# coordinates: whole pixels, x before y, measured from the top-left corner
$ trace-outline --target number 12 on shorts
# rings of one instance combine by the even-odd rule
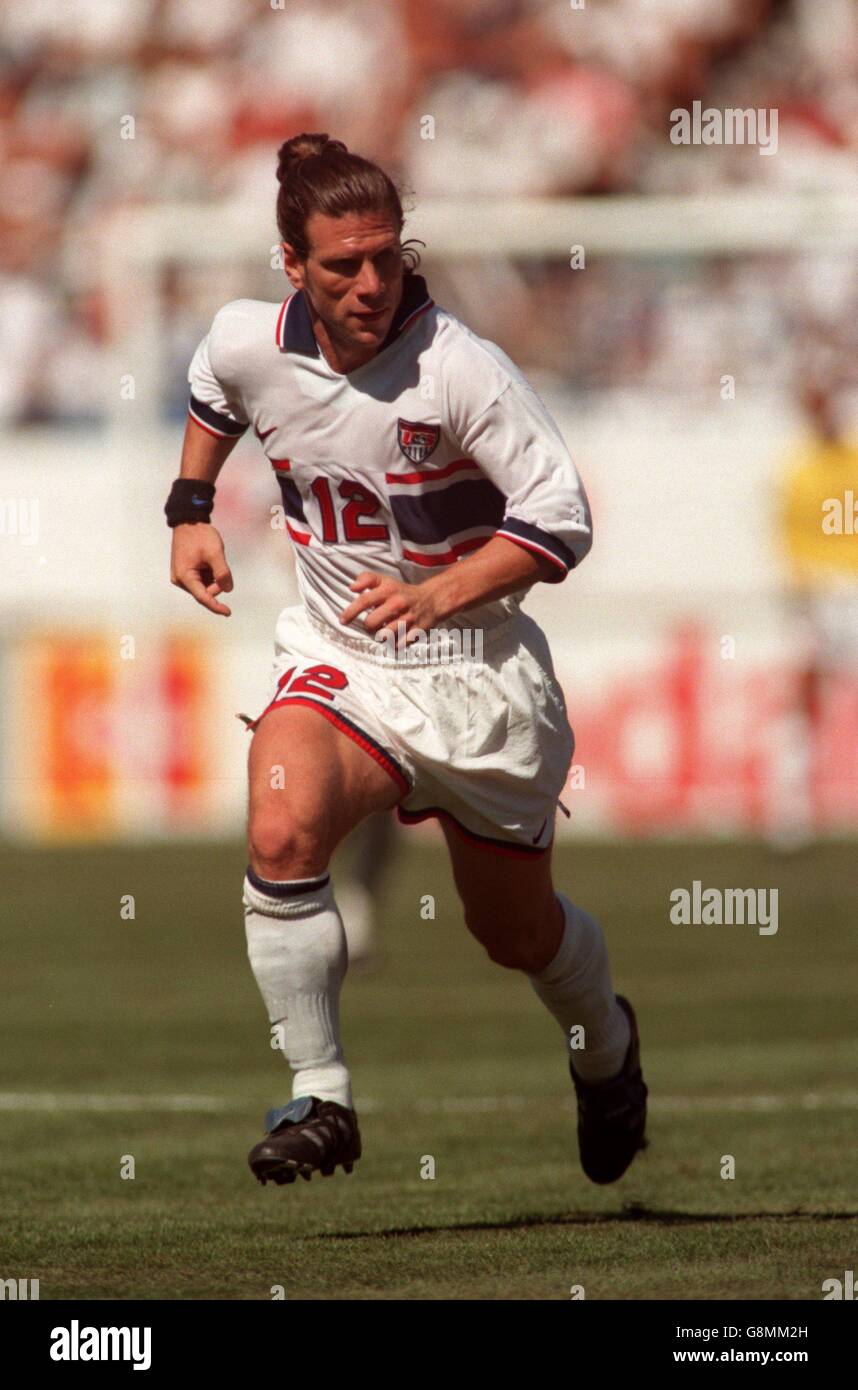
[[[304,668],[297,674],[294,666],[278,679],[278,695],[282,696],[304,693],[316,696],[320,695],[327,700],[333,700],[335,692],[344,690],[348,685],[348,678],[342,671],[329,665],[317,664]]]

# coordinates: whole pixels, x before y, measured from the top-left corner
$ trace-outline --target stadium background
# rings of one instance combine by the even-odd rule
[[[11,834],[126,837],[240,831],[246,742],[233,710],[257,710],[267,685],[270,636],[276,611],[293,593],[288,539],[270,525],[275,496],[254,442],[244,442],[225,472],[217,510],[236,577],[235,617],[210,622],[165,587],[167,537],[161,499],[177,469],[190,355],[220,304],[237,296],[279,298],[271,155],[285,133],[324,128],[387,162],[416,196],[408,230],[426,239],[425,267],[436,298],[511,353],[551,402],[593,498],[597,547],[572,585],[534,587],[526,605],[550,633],[577,737],[580,772],[559,832],[768,832],[800,796],[791,718],[806,636],[783,597],[787,578],[779,484],[804,431],[796,383],[812,371],[837,372],[840,397],[853,420],[858,281],[843,195],[854,185],[858,136],[854,7],[837,3],[613,3],[582,11],[558,4],[298,4],[90,3],[61,15],[51,5],[4,6],[0,255],[3,554],[3,822]],[[809,818],[823,830],[849,829],[858,812],[858,726],[854,680],[842,679],[818,721]],[[778,149],[671,145],[668,112],[697,99],[707,107],[778,108]],[[588,197],[579,208],[509,201]],[[39,532],[26,524],[35,497]]]
[[[858,219],[858,11],[848,0],[606,0],[581,6],[532,0],[305,0],[269,5],[242,0],[83,0],[66,10],[43,0],[6,0],[0,54],[0,558],[0,826],[7,839],[13,979],[21,984],[8,1018],[10,1059],[23,1030],[33,1046],[8,1065],[5,1102],[32,1141],[19,1178],[27,1201],[42,1115],[25,1095],[224,1088],[225,1052],[234,1089],[260,1090],[258,1002],[247,989],[227,1050],[176,1062],[200,1018],[171,984],[199,967],[181,927],[210,913],[217,1008],[206,1024],[222,1029],[241,964],[238,901],[247,737],[234,712],[257,712],[267,689],[273,619],[294,592],[288,540],[269,523],[277,496],[254,440],[241,441],[222,476],[216,514],[236,581],[231,620],[214,619],[169,586],[164,498],[178,467],[190,356],[222,302],[284,294],[273,211],[275,147],[298,130],[325,130],[384,163],[414,195],[406,233],[425,239],[424,269],[436,300],[504,347],[535,383],[558,419],[594,504],[595,550],[564,586],[534,586],[524,605],[547,630],[578,742],[560,868],[591,887],[590,907],[612,917],[616,955],[647,1009],[664,1090],[753,1100],[787,1082],[793,1097],[759,1141],[782,1146],[785,1168],[762,1182],[782,1206],[837,1206],[855,1056],[846,983],[856,888],[849,864],[858,813],[858,674],[847,659],[825,672],[811,717],[802,698],[815,639],[798,598],[785,516],[788,469],[808,451],[807,387],[833,393],[844,432],[858,430]],[[480,959],[461,943],[453,898],[418,983],[394,925],[409,876],[435,873],[436,826],[405,830],[384,914],[389,975],[356,984],[356,1038],[399,1037],[375,990],[410,983],[413,1014],[436,1028],[445,968],[487,989],[484,1023],[516,1062],[509,977],[488,989]],[[667,926],[667,889],[708,873],[718,882],[792,889],[790,931],[770,941],[688,943]],[[778,149],[671,144],[670,110],[701,105],[778,110]],[[161,956],[157,970],[140,942],[116,960],[104,883],[123,893],[140,884]],[[40,970],[33,959],[33,913],[59,952],[57,1035],[39,1035]],[[89,1266],[67,1258],[54,1289],[140,1293],[95,1258]],[[713,1288],[799,1297],[793,1249],[774,1284],[755,1266]],[[834,1086],[819,1151],[796,1156],[796,1110]],[[393,1087],[452,1089],[454,1040],[469,1020],[452,1009],[448,1060]],[[519,1088],[548,1096],[546,1036],[527,1014],[532,1059]],[[132,1035],[107,997],[137,970]],[[236,1285],[170,1277],[156,1289],[230,1296]],[[702,1045],[694,1016],[737,1022],[729,1043]],[[731,1198],[679,1184],[667,1161],[665,1187],[710,1208]],[[53,917],[55,884],[88,975]],[[671,1255],[660,1289],[682,1297],[686,1287]],[[463,1289],[517,1297],[501,1276]],[[696,1039],[698,1048],[679,1079],[669,1059]],[[620,1296],[649,1296],[643,1248],[639,1275]],[[103,1141],[103,1121],[92,1119],[84,1163]],[[378,1278],[389,1293],[405,1277],[392,1267]],[[491,1096],[500,1083],[489,1071],[472,1082]],[[321,1292],[354,1288],[341,1272]],[[101,1046],[83,1036],[89,1008]],[[454,1143],[461,1116],[443,1111]],[[43,1209],[22,1230],[45,1231]]]

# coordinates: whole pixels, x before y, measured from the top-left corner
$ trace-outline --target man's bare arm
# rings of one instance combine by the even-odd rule
[[[438,617],[442,620],[471,607],[503,598],[541,580],[545,581],[557,576],[557,568],[550,560],[526,550],[504,537],[493,537],[478,550],[426,582],[426,587],[433,590]]]
[[[231,610],[216,598],[219,593],[232,591],[233,579],[226,560],[222,539],[215,527],[209,523],[195,522],[174,526],[171,553],[171,582],[190,593],[200,604],[216,614],[230,616]],[[184,438],[180,471],[180,477],[214,484],[223,465],[237,443],[237,439],[223,439],[209,433],[189,417]]]
[[[359,595],[340,615],[340,623],[347,624],[363,613],[363,629],[372,635],[385,631],[397,634],[397,623],[403,622],[406,633],[416,627],[428,632],[434,623],[483,603],[499,599],[525,588],[538,580],[550,580],[556,573],[556,567],[547,559],[529,552],[504,537],[494,536],[475,552],[430,579],[414,584],[365,570],[348,586]]]
[[[189,416],[187,421],[182,453],[180,472],[180,477],[215,483],[222,467],[238,441],[236,438],[221,438],[215,436],[201,427]]]

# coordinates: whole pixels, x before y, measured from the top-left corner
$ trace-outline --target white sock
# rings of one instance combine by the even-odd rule
[[[567,1051],[577,1073],[586,1083],[605,1080],[617,1075],[622,1068],[631,1037],[630,1023],[622,1007],[616,1002],[603,932],[596,921],[562,894],[556,893],[566,916],[564,933],[556,956],[539,975],[528,976],[535,991],[561,1027],[567,1042]],[[577,1026],[583,1028],[584,1047],[571,1047],[570,1029]]]
[[[348,961],[345,932],[327,872],[310,879],[276,882],[262,879],[248,867],[243,896],[248,956],[272,1025],[279,1025],[283,1052],[293,1072],[293,1097],[313,1095],[353,1109],[349,1074],[344,1061],[339,1032],[339,996]]]

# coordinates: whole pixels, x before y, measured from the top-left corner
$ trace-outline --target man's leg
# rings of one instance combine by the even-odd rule
[[[583,1170],[592,1181],[601,1184],[617,1181],[645,1143],[647,1089],[640,1069],[637,1025],[630,1004],[614,996],[604,939],[600,927],[590,916],[553,889],[549,852],[529,859],[506,858],[465,840],[455,829],[444,824],[455,880],[464,906],[467,925],[496,963],[526,972],[536,992],[564,1032],[578,1109],[578,1146]],[[576,1030],[574,1051],[570,1046],[572,1027]]]
[[[294,1073],[293,1096],[313,1096],[352,1108],[350,1083],[339,1036],[339,995],[347,964],[345,935],[328,876],[330,856],[343,837],[368,815],[396,804],[402,791],[368,753],[312,709],[287,704],[267,713],[255,732],[249,756],[249,867],[244,893],[248,955],[278,1041]]]
[[[554,889],[551,871],[551,851],[524,859],[504,856],[467,840],[453,827],[442,821],[458,892],[463,904],[466,925],[495,963],[525,972],[541,1001],[556,1019],[566,1038],[567,1052],[579,1076],[589,1084],[616,1076],[623,1066],[631,1036],[630,1021],[614,995],[603,932],[595,920]],[[570,1031],[574,1026],[583,1030],[583,1047],[570,1051]]]

